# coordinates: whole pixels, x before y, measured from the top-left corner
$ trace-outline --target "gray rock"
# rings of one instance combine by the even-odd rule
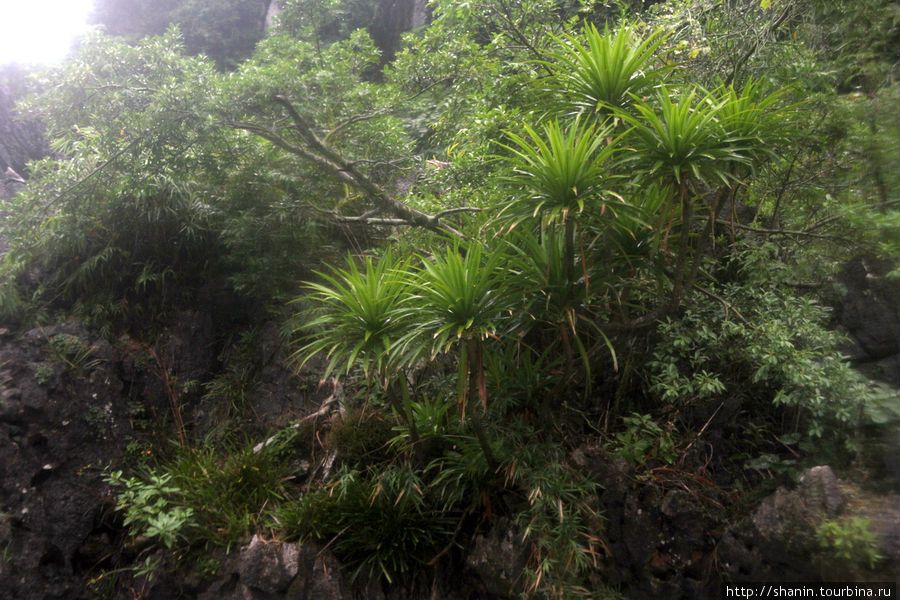
[[[829,516],[836,516],[844,504],[844,500],[839,487],[837,478],[829,466],[817,466],[811,468],[802,475],[800,479],[801,489],[811,505],[824,507]]]
[[[829,466],[817,466],[807,470],[800,478],[798,487],[791,491],[783,487],[778,488],[775,493],[764,500],[753,516],[753,522],[763,536],[772,539],[779,539],[788,547],[796,550],[807,549],[814,544],[814,529],[824,518],[836,516],[844,502],[836,477]]]
[[[859,361],[883,359],[900,353],[900,285],[884,276],[895,266],[870,256],[858,256],[845,264],[838,279],[848,289],[839,310],[840,324],[850,333],[866,356],[854,357]]]
[[[285,600],[350,600],[354,597],[353,592],[336,559],[329,552],[321,551],[312,545],[301,545],[300,550],[300,556],[301,566],[299,574],[285,594]]]
[[[477,578],[484,592],[491,596],[508,597],[515,597],[522,586],[522,575],[527,562],[528,549],[520,534],[508,523],[499,520],[486,535],[477,535],[473,548],[466,559],[466,566]]]
[[[313,545],[264,540],[254,535],[249,544],[229,560],[215,581],[208,585],[197,594],[198,600],[355,600],[354,593],[337,561],[330,552],[321,550]]]
[[[862,574],[852,561],[835,563],[818,545],[816,530],[826,521],[854,517],[866,519],[877,540],[879,552],[888,558],[878,572],[869,572],[867,576],[875,580],[895,572],[900,556],[900,503],[896,494],[879,496],[850,484],[840,484],[830,466],[818,466],[804,471],[795,489],[781,488],[763,500],[751,518],[731,526],[720,539],[716,552],[723,572],[730,581],[817,581],[822,579],[857,580]],[[823,573],[823,565],[827,565],[828,573]],[[844,493],[842,487],[851,489]]]
[[[238,572],[240,577],[241,583],[248,587],[262,591],[269,594],[273,594],[285,591],[297,575],[300,568],[300,551],[298,545],[279,541],[265,541],[257,535],[253,535],[249,545],[241,549]]]

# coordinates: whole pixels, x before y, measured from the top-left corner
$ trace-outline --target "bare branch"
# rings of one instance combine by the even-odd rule
[[[325,136],[324,141],[326,143],[336,134],[342,130],[347,128],[356,123],[376,118],[388,113],[388,110],[380,110],[373,113],[362,115],[357,115],[340,123]]]
[[[465,212],[479,212],[483,209],[475,207],[459,207],[455,208],[449,209],[437,213],[434,217],[438,219],[454,214]]]
[[[360,223],[368,225],[399,226],[409,226],[410,224],[407,220],[395,218],[373,217],[363,215],[361,216],[351,216],[333,215],[333,217],[337,222],[346,223]]]
[[[724,82],[726,86],[731,85],[735,80],[740,70],[753,55],[757,50],[760,44],[760,38],[757,38],[750,46],[734,65],[731,72]],[[784,10],[776,20],[767,29],[761,37],[771,37],[779,27],[787,20],[791,13],[793,7],[793,3],[788,3]]]
[[[779,235],[805,237],[836,241],[851,244],[856,243],[852,240],[839,236],[821,234],[813,233],[807,230],[795,230],[773,229],[757,228],[737,223],[734,223],[733,226],[739,229],[755,233],[770,235]],[[717,219],[715,223],[721,223],[725,225],[732,225],[730,221]]]
[[[348,184],[362,191],[375,205],[381,211],[393,215],[394,219],[356,218],[356,222],[405,225],[413,225],[450,233],[463,238],[461,232],[441,221],[442,217],[459,212],[473,211],[478,209],[451,209],[435,215],[429,215],[413,208],[393,197],[356,167],[357,161],[348,160],[330,147],[316,135],[306,118],[301,115],[286,96],[278,94],[273,99],[284,108],[292,124],[292,128],[302,141],[303,145],[292,143],[274,130],[257,123],[244,121],[228,123],[233,127],[247,131],[266,139],[285,151],[310,161],[316,164]],[[343,222],[354,222],[352,217],[343,217]],[[355,118],[348,120],[347,124],[361,120]]]

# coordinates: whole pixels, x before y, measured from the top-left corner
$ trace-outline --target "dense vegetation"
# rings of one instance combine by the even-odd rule
[[[2,231],[10,246],[0,272],[0,313],[21,327],[76,317],[112,337],[125,332],[151,346],[168,319],[182,308],[214,303],[224,363],[203,387],[235,422],[202,439],[172,415],[180,434],[139,433],[135,458],[130,473],[112,473],[130,530],[162,547],[190,550],[238,543],[257,528],[328,544],[360,580],[416,589],[494,516],[509,517],[530,547],[528,597],[603,597],[589,576],[604,543],[594,483],[567,458],[579,445],[596,444],[629,462],[636,478],[700,471],[735,501],[812,460],[849,461],[863,453],[856,432],[896,401],[848,368],[823,306],[841,293],[833,277],[841,261],[860,252],[896,259],[900,229],[896,64],[900,15],[891,1],[672,0],[657,3],[525,2],[434,2],[431,25],[408,34],[385,67],[369,32],[339,26],[365,2],[291,0],[278,25],[243,61],[244,46],[206,58],[186,52],[205,38],[197,23],[127,40],[95,32],[60,66],[37,75],[23,110],[44,120],[54,156],[31,164],[29,187],[6,205]],[[239,414],[251,403],[254,371],[245,367],[255,331],[272,320],[281,325],[299,369],[318,364],[322,379],[342,380],[341,416],[319,437],[308,422],[275,433],[261,450],[239,430]],[[701,457],[704,419],[726,403],[738,406],[744,437]],[[332,460],[310,480],[291,480],[291,463],[313,445]]]

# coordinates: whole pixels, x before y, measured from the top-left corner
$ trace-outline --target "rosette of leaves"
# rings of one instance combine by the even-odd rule
[[[614,108],[623,108],[629,103],[632,95],[639,95],[659,84],[666,76],[668,69],[653,66],[653,59],[667,38],[663,30],[655,30],[642,39],[634,26],[624,21],[614,33],[606,26],[602,33],[592,24],[586,25],[580,37],[568,35],[559,40],[562,49],[550,54],[550,60],[546,63],[554,73],[554,85],[563,97],[559,108],[564,112],[598,116],[602,121]]]
[[[510,274],[504,267],[504,253],[497,251],[486,253],[479,241],[461,242],[426,259],[413,280],[410,297],[403,307],[407,322],[415,325],[398,341],[397,352],[407,363],[422,357],[433,358],[441,352],[455,352],[457,367],[457,400],[461,418],[466,419],[468,400],[478,397],[483,412],[487,407],[487,388],[484,365],[485,342],[489,338],[500,340],[505,319],[516,303],[509,293]],[[490,465],[497,465],[477,410],[468,411],[469,420]]]
[[[540,218],[553,226],[560,225],[564,227],[565,249],[564,253],[567,266],[567,277],[570,283],[575,282],[575,240],[577,219],[585,212],[603,213],[605,203],[614,200],[624,203],[613,190],[613,183],[618,178],[613,171],[616,155],[616,140],[611,137],[611,129],[586,123],[577,119],[565,128],[555,119],[536,130],[525,123],[523,135],[507,132],[511,144],[501,146],[509,151],[510,174],[505,179],[516,191],[499,214],[501,218],[511,221],[514,226],[528,219]]]
[[[409,276],[404,264],[396,261],[389,250],[378,262],[366,256],[363,269],[350,257],[346,268],[332,267],[331,272],[317,272],[322,281],[307,284],[311,299],[317,306],[311,313],[312,318],[294,331],[301,332],[306,343],[294,354],[301,367],[314,356],[324,354],[327,360],[323,379],[334,373],[341,375],[346,374],[357,368],[361,368],[368,383],[381,385],[410,428],[414,441],[416,436],[408,407],[409,397],[405,376],[400,373],[400,364],[395,359],[394,345],[411,327],[404,306],[409,296]],[[394,388],[400,388],[398,397]]]

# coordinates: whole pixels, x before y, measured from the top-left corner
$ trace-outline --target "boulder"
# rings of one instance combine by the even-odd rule
[[[783,485],[763,500],[751,516],[729,527],[719,539],[716,552],[724,579],[734,582],[765,581],[781,582],[802,581],[878,579],[896,572],[900,547],[897,541],[900,530],[900,507],[895,493],[884,496],[872,493],[852,484],[840,482],[829,466],[816,466],[804,472],[793,490]],[[874,535],[880,554],[886,558],[876,571],[868,571],[862,566],[846,560],[836,561],[820,548],[816,532],[823,523],[853,517],[865,519]]]
[[[309,544],[298,544],[275,540],[266,540],[254,535],[249,544],[231,558],[216,580],[197,595],[198,600],[352,600],[356,597],[339,564],[330,552]]]
[[[797,568],[804,568],[809,556],[816,548],[815,528],[826,519],[835,516],[844,502],[833,471],[827,466],[818,466],[808,470],[801,476],[798,486],[792,490],[781,486],[763,501],[752,516],[752,521],[760,537],[771,549],[774,556],[779,556],[788,565],[799,559],[805,564],[791,565]]]
[[[286,590],[297,575],[300,567],[300,549],[299,545],[277,541],[264,541],[259,535],[253,535],[249,545],[241,549],[238,571],[241,582],[248,587],[262,591],[269,594],[274,594]]]

